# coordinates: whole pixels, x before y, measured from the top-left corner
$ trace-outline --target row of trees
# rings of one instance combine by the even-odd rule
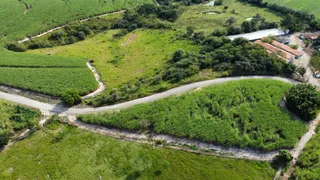
[[[287,16],[282,20],[281,25],[286,28],[293,32],[298,31],[300,31],[304,29],[311,30],[320,30],[320,21],[312,14],[303,11],[295,10],[294,10],[290,8],[273,3],[264,2],[263,0],[242,0],[240,1],[256,5],[260,7],[264,7],[274,11],[279,12]]]
[[[260,14],[256,14],[252,19],[251,21],[245,21],[240,25],[242,26],[232,26],[228,27],[227,32],[228,35],[232,35],[244,33],[248,33],[260,30],[276,28],[279,26],[277,22],[269,22],[264,19]],[[232,17],[231,17],[225,22],[228,23],[230,25],[232,25],[234,21]]]

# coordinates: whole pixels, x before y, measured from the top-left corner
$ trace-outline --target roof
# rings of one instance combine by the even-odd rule
[[[282,57],[288,59],[286,60],[295,59],[295,56],[283,50],[271,45],[267,43],[262,42],[261,40],[258,40],[254,42],[261,45],[269,51],[269,52],[274,53],[281,56]]]
[[[233,40],[237,38],[242,37],[251,41],[261,39],[265,37],[272,36],[280,36],[285,35],[285,32],[279,29],[266,29],[268,30],[263,30],[250,33],[241,34],[237,35],[232,35],[227,37]]]
[[[310,39],[314,40],[318,38],[318,35],[317,34],[309,33],[307,34],[303,34],[304,38],[309,39]]]
[[[301,52],[291,48],[291,47],[288,46],[283,44],[276,41],[272,41],[272,45],[273,45],[286,51],[290,53],[295,55],[296,56],[302,56],[303,54],[303,52]]]

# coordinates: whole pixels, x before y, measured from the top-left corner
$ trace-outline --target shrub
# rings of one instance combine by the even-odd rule
[[[291,154],[286,150],[280,150],[278,155],[273,159],[273,164],[279,167],[281,166],[286,167],[287,167],[290,162],[293,158]]]
[[[23,52],[27,50],[26,46],[22,44],[12,43],[8,44],[6,46],[7,49],[12,51],[19,52]]]
[[[317,112],[320,106],[320,96],[318,92],[317,91],[316,87],[309,84],[300,84],[293,86],[286,94],[286,104],[288,108],[289,109],[295,113],[301,118],[306,121],[307,121],[311,120],[315,118],[317,114]]]
[[[69,106],[72,106],[78,104],[82,102],[82,100],[78,92],[74,90],[70,90],[66,92],[62,95],[61,99],[62,101],[62,102]]]

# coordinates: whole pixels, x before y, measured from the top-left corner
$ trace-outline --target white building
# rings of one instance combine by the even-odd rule
[[[279,29],[269,29],[265,30],[257,31],[250,33],[248,33],[236,35],[227,36],[232,40],[233,40],[240,37],[247,39],[250,41],[254,41],[257,40],[270,36],[282,36],[287,34],[283,31]]]

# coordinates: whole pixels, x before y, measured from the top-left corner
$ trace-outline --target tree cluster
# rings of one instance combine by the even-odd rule
[[[317,90],[315,86],[313,86],[310,84],[298,84],[294,86],[286,93],[285,99],[286,97],[286,104],[287,108],[296,114],[302,119],[306,121],[309,121],[315,118],[317,114],[320,107],[320,95]]]
[[[244,33],[248,33],[260,30],[276,28],[278,28],[278,24],[275,22],[269,22],[264,19],[260,14],[256,14],[252,19],[251,21],[245,21],[240,25],[242,26],[230,26],[227,31],[228,36],[229,35],[232,35]]]
[[[287,16],[282,20],[281,25],[285,28],[289,29],[291,32],[300,31],[304,29],[311,30],[319,30],[320,28],[320,21],[312,14],[303,11],[295,10],[294,10],[290,8],[273,3],[264,2],[263,0],[242,0],[240,1],[256,5],[260,7],[264,7],[274,11],[279,12]]]

